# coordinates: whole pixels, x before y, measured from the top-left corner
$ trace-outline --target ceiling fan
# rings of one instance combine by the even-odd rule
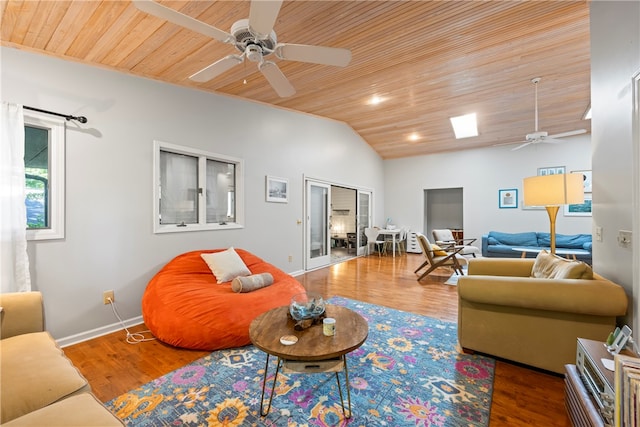
[[[538,130],[538,84],[541,80],[540,76],[531,80],[535,87],[535,132],[525,135],[525,141],[519,141],[524,143],[512,149],[512,151],[518,150],[530,144],[547,143],[556,143],[563,142],[559,138],[587,133],[585,129],[581,129],[552,135],[548,135],[548,132]],[[508,143],[506,145],[510,145],[514,143]]]
[[[351,52],[347,49],[297,44],[278,43],[273,27],[279,13],[283,0],[251,0],[249,19],[240,19],[233,24],[229,33],[151,0],[132,0],[138,9],[149,14],[205,35],[224,43],[234,45],[240,53],[226,56],[190,76],[189,79],[198,82],[206,82],[229,70],[234,66],[242,63],[245,59],[258,64],[258,69],[281,98],[294,95],[296,91],[276,63],[265,58],[273,54],[280,59],[344,67],[351,61]]]

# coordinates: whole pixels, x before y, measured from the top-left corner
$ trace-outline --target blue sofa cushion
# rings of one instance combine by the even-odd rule
[[[518,247],[527,246],[535,247],[539,246],[536,232],[510,233],[505,233],[490,231],[488,235],[488,240],[490,244],[499,244]],[[491,243],[494,238],[497,243]]]
[[[585,249],[590,250],[590,247],[585,247],[585,244],[591,244],[592,240],[592,236],[589,234],[585,234],[565,235],[556,233],[556,248],[579,249]],[[538,246],[545,247],[550,247],[550,233],[546,233],[538,232]]]

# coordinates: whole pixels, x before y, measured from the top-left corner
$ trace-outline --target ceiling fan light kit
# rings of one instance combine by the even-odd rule
[[[251,0],[249,19],[240,19],[233,24],[229,33],[151,0],[133,0],[134,5],[141,11],[225,43],[234,45],[241,54],[227,56],[191,75],[189,79],[202,83],[211,80],[247,59],[258,64],[258,69],[280,97],[287,97],[295,94],[295,89],[291,84],[275,62],[264,59],[274,53],[277,59],[344,67],[351,61],[351,52],[347,49],[310,45],[278,43],[274,28],[283,0]]]

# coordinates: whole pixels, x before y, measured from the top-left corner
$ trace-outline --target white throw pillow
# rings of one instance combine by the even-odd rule
[[[230,281],[236,277],[241,276],[248,276],[252,274],[232,246],[228,250],[212,253],[203,253],[201,256],[217,279],[218,284]]]
[[[542,250],[537,256],[532,269],[532,273],[531,277],[537,278],[554,279],[593,279],[593,272],[590,266],[583,262],[579,261],[572,261],[550,254],[546,250]]]

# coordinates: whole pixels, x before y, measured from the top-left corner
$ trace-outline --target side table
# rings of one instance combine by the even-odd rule
[[[573,425],[578,427],[597,427],[612,426],[614,422],[614,372],[605,368],[602,359],[613,360],[614,358],[606,349],[603,342],[581,338],[577,339],[577,348],[576,365],[569,364],[565,366],[565,403],[568,413]],[[631,354],[626,350],[622,350],[621,354]]]
[[[362,316],[344,307],[331,305],[325,307],[326,316],[336,318],[336,331],[334,336],[324,336],[322,324],[312,326],[302,331],[293,330],[295,322],[288,316],[289,306],[278,307],[262,314],[252,321],[249,330],[250,339],[255,346],[267,354],[263,378],[260,410],[261,416],[266,416],[270,410],[278,374],[282,368],[283,372],[310,373],[335,372],[343,412],[346,418],[352,418],[350,388],[346,354],[360,347],[365,341],[368,335],[368,324]],[[270,356],[277,356],[276,370],[266,411],[263,411],[265,389]],[[346,412],[339,375],[340,371],[344,371],[349,411]],[[295,336],[298,340],[295,344],[285,345],[279,339],[284,336]]]

